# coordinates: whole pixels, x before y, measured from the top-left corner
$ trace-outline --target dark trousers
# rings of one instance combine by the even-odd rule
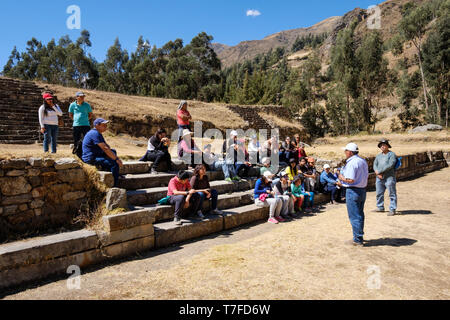
[[[171,156],[168,152],[164,152],[160,150],[154,150],[152,151],[147,151],[147,153],[139,160],[142,161],[146,161],[153,162],[152,168],[156,170],[159,166],[161,162],[166,162],[167,164],[167,169],[168,171],[172,171],[172,167]]]
[[[326,193],[331,193],[331,201],[336,201],[340,202],[342,200],[341,197],[341,193],[342,189],[336,189],[338,188],[334,185],[329,185],[327,184],[324,189]]]
[[[249,166],[244,163],[240,162],[236,162],[235,164],[236,172],[240,178],[249,176],[248,175],[249,169],[250,171],[250,166]]]
[[[96,157],[90,164],[101,167],[101,170],[108,171],[112,173],[114,178],[114,187],[118,187],[118,182],[120,173],[120,168],[116,161],[115,161],[111,159],[105,154],[104,156],[100,157]],[[111,151],[115,154],[117,155],[117,154],[116,150],[112,149]]]
[[[74,146],[76,146],[81,138],[82,134],[84,137],[90,130],[90,126],[74,126],[73,128],[73,132]]]
[[[180,195],[175,195],[171,196],[169,200],[169,204],[175,206],[175,210],[174,215],[175,217],[180,219],[186,217],[190,214],[192,214],[198,212],[200,206],[201,200],[201,196],[197,193],[196,193],[191,196],[190,203],[190,205],[188,209],[184,209],[185,201],[186,203],[186,197],[188,196]]]

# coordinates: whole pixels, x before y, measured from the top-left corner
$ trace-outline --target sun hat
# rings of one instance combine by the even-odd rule
[[[96,119],[94,122],[94,126],[96,126],[100,124],[106,124],[110,122],[110,121],[100,118]]]
[[[192,135],[194,133],[192,132],[188,129],[184,129],[182,133],[182,137],[184,137],[188,135]]]
[[[238,136],[238,132],[236,130],[233,130],[232,132],[231,130],[230,137],[237,137]]]
[[[388,140],[386,139],[382,139],[379,141],[378,148],[381,148],[382,143],[383,144],[385,144],[389,147],[387,148],[392,148]]]
[[[359,148],[358,148],[357,144],[353,143],[349,143],[344,149],[344,150],[349,151],[355,152],[359,152]]]
[[[272,162],[271,161],[269,157],[266,157],[262,159],[262,163],[264,164]]]
[[[331,168],[329,164],[325,164],[323,167],[323,169],[330,169]]]
[[[76,97],[83,97],[86,95],[84,93],[80,91],[81,92],[77,92],[76,95]]]

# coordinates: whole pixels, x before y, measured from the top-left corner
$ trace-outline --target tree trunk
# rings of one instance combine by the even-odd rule
[[[426,83],[424,75],[422,63],[421,59],[421,51],[420,46],[417,46],[418,52],[419,65],[421,74],[422,82],[423,85],[424,97],[426,109],[429,113],[430,110],[429,109],[427,92]]]
[[[345,134],[348,135],[349,135],[349,121],[350,105],[350,100],[348,92],[347,95],[347,106],[346,110],[345,127]]]

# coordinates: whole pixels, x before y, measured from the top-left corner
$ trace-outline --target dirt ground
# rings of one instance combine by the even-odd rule
[[[141,256],[83,271],[80,290],[67,290],[65,279],[47,283],[35,288],[29,288],[5,297],[7,299],[257,299],[450,299],[450,177],[450,167],[426,175],[420,178],[398,183],[399,215],[390,218],[384,213],[371,212],[375,205],[375,193],[369,191],[366,204],[365,247],[347,247],[343,242],[351,238],[351,229],[348,219],[345,205],[329,206],[317,217],[306,217],[278,225],[260,223],[186,243],[163,250],[149,252]]]

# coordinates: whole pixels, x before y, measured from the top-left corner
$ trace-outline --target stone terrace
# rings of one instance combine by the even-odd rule
[[[42,94],[45,90],[31,82],[0,77],[0,144],[33,144],[38,142],[42,142],[43,138],[39,131],[39,125],[38,110],[42,103]],[[72,137],[71,122],[68,115],[67,110],[62,110],[64,114],[63,119],[65,123],[64,127],[59,129],[58,144],[69,144],[73,141]]]

